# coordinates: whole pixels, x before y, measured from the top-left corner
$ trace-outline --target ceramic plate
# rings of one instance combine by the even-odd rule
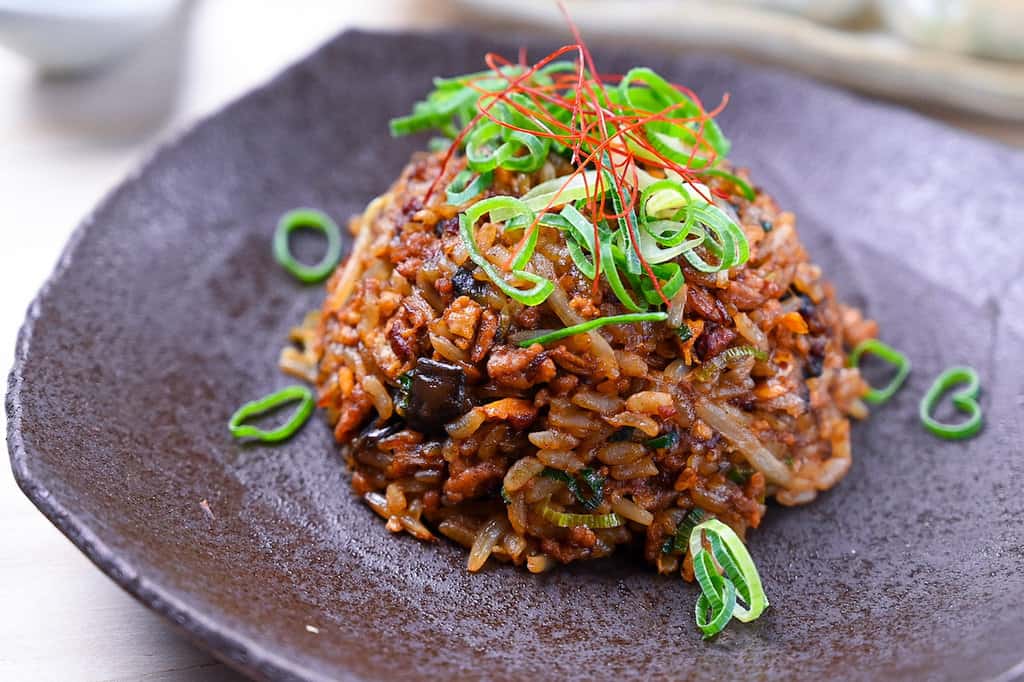
[[[598,62],[614,73],[640,62],[697,89],[708,102],[733,93],[721,123],[734,142],[734,155],[783,206],[796,212],[804,241],[842,295],[879,320],[885,340],[909,353],[915,369],[902,393],[854,431],[854,468],[840,486],[803,509],[772,508],[750,542],[773,606],[757,623],[733,625],[714,642],[702,642],[694,623],[695,586],[656,574],[634,555],[575,565],[538,576],[501,564],[470,576],[462,548],[389,535],[374,513],[355,498],[327,426],[318,417],[285,444],[245,446],[230,439],[225,422],[240,403],[292,382],[275,368],[288,329],[321,302],[321,288],[300,286],[274,262],[269,244],[279,215],[295,206],[317,206],[343,221],[386,188],[422,140],[389,138],[386,122],[427,92],[431,76],[474,71],[489,48],[515,54],[515,47],[454,34],[427,36],[348,33],[171,143],[110,195],[74,235],[56,271],[28,313],[8,391],[9,445],[16,478],[29,497],[103,572],[220,658],[255,677],[271,679],[695,679],[1009,680],[1024,670],[1024,460],[1022,456],[1024,264],[1024,156],[886,106],[876,105],[804,80],[718,58],[675,59],[597,50]],[[982,375],[987,426],[978,438],[962,443],[940,441],[923,431],[916,413],[918,399],[941,369],[966,361]]]

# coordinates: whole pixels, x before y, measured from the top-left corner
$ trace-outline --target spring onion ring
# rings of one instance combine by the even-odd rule
[[[709,519],[696,526],[690,536],[689,542],[691,555],[695,558],[701,551],[705,551],[702,542],[702,535],[707,537],[715,559],[725,572],[725,576],[735,584],[738,597],[743,603],[737,602],[732,615],[742,622],[751,622],[760,616],[769,604],[756,568],[745,546],[733,530],[717,519]]]
[[[896,367],[896,373],[887,385],[880,389],[871,388],[864,398],[869,403],[879,405],[888,401],[899,389],[905,381],[911,370],[911,363],[907,356],[884,343],[875,339],[867,339],[858,344],[850,354],[847,363],[848,367],[858,367],[862,355],[866,353],[871,354]]]
[[[624,525],[624,520],[618,515],[614,513],[602,514],[575,514],[558,511],[545,504],[542,509],[543,518],[556,526],[566,528],[581,526],[594,529],[612,528]]]
[[[703,510],[699,508],[693,508],[687,514],[680,523],[675,533],[663,543],[662,552],[666,554],[673,553],[685,553],[688,547],[688,542],[693,530],[704,518],[705,514]]]
[[[738,589],[730,579],[719,574],[709,553],[702,548],[694,557],[693,563],[695,576],[702,590],[695,607],[695,617],[698,628],[702,631],[704,639],[712,638],[724,629],[732,618],[737,607]]]
[[[695,372],[695,377],[702,382],[708,382],[731,363],[746,357],[752,357],[759,361],[765,361],[767,357],[766,353],[751,346],[741,346],[726,349],[714,357],[703,363]]]
[[[926,428],[936,436],[946,439],[964,439],[976,435],[983,426],[982,410],[977,401],[980,390],[980,378],[972,367],[960,366],[947,369],[938,376],[920,402],[919,411],[920,418]],[[934,408],[944,394],[950,389],[958,384],[967,384],[952,394],[951,399],[954,406],[968,415],[968,420],[958,424],[949,424],[938,421],[931,414]]]
[[[518,342],[519,347],[528,347],[537,343],[543,345],[560,339],[590,331],[609,324],[623,324],[641,322],[654,322],[667,320],[667,313],[661,312],[649,312],[647,313],[632,313],[598,318],[582,323],[529,338]]]
[[[715,177],[725,180],[733,185],[741,196],[749,201],[754,201],[756,197],[756,192],[750,184],[736,175],[720,169],[707,169],[699,172],[700,176]]]
[[[588,511],[595,511],[603,502],[603,488],[605,480],[599,473],[590,468],[581,469],[579,478],[590,488],[590,495],[584,494],[578,480],[566,472],[548,467],[541,472],[541,476],[563,482],[579,503]]]
[[[341,234],[337,224],[323,212],[313,209],[297,209],[285,213],[278,223],[273,242],[273,253],[276,259],[289,273],[302,282],[309,284],[323,281],[332,273],[340,260],[342,247]],[[324,256],[317,264],[310,266],[299,262],[291,253],[289,239],[292,232],[301,229],[311,229],[322,233],[328,242]]]
[[[477,196],[490,187],[493,181],[493,171],[476,174],[467,169],[456,175],[446,189],[446,202],[454,206],[461,206]]]
[[[289,438],[306,422],[314,410],[315,402],[313,392],[306,386],[296,385],[288,387],[259,399],[244,404],[230,417],[228,428],[235,438],[250,438],[266,442],[277,442]],[[280,406],[295,401],[300,401],[300,404],[288,421],[275,429],[268,431],[243,423],[246,419],[272,410]]]
[[[512,275],[520,279],[533,283],[533,287],[523,290],[510,284],[499,269],[484,257],[480,251],[475,238],[475,224],[482,216],[493,209],[513,209],[516,217],[522,216],[531,223],[535,217],[535,213],[519,200],[511,197],[500,196],[488,198],[474,204],[464,213],[459,216],[461,238],[472,261],[481,268],[491,281],[507,295],[525,305],[534,306],[544,302],[554,289],[554,284],[543,277],[522,269],[534,252],[538,231],[534,229],[532,239],[520,253],[513,264]]]

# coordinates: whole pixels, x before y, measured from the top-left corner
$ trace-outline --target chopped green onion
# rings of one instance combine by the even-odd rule
[[[337,265],[341,256],[342,243],[340,230],[334,221],[323,212],[313,209],[297,209],[285,213],[279,221],[273,241],[273,252],[276,259],[289,273],[299,280],[307,284],[320,282],[328,277]],[[326,252],[320,262],[311,266],[299,262],[291,253],[289,239],[292,232],[301,229],[310,229],[321,232],[327,240]]]
[[[727,365],[746,357],[752,357],[759,361],[764,361],[768,358],[766,353],[751,346],[741,346],[726,349],[700,366],[694,375],[698,380],[706,383],[718,375]]]
[[[609,324],[625,324],[630,323],[664,321],[667,317],[667,313],[661,312],[651,312],[647,313],[633,313],[602,317],[572,326],[546,333],[520,341],[518,345],[522,347],[528,347],[536,343],[543,345],[560,339],[590,331]]]
[[[625,523],[620,516],[614,513],[602,514],[575,514],[558,511],[545,504],[542,509],[542,515],[544,519],[557,526],[567,528],[582,526],[594,529],[612,528],[621,526]]]
[[[885,403],[898,391],[905,381],[911,370],[911,363],[907,356],[884,343],[875,339],[867,339],[858,344],[851,353],[847,361],[848,367],[858,367],[862,355],[866,353],[871,354],[896,367],[896,373],[888,384],[881,389],[871,388],[864,398],[867,402],[877,405]]]
[[[567,181],[565,177],[558,177],[541,183],[533,187],[519,198],[534,212],[543,210],[550,206],[568,205],[575,201],[589,197],[586,190],[594,191],[597,183],[597,171],[586,171],[575,176]],[[498,209],[491,216],[494,222],[502,222],[515,215]]]
[[[266,442],[277,442],[289,438],[306,422],[314,410],[315,402],[313,393],[308,387],[295,385],[242,405],[230,418],[228,427],[232,435],[237,438],[251,438]],[[295,401],[300,401],[299,406],[289,420],[278,428],[268,431],[243,423],[246,419],[272,410],[280,406]]]
[[[702,543],[702,534],[706,535],[711,546],[715,561],[723,568],[726,577],[735,584],[738,595],[743,604],[737,602],[733,616],[742,622],[751,622],[760,616],[769,604],[762,585],[760,577],[746,547],[733,530],[716,519],[709,519],[695,527],[690,536],[689,542],[691,555],[695,558],[699,552],[704,551]]]
[[[689,539],[693,530],[704,518],[705,514],[703,510],[695,507],[689,511],[680,523],[674,535],[666,540],[662,547],[662,553],[683,553],[687,550]]]
[[[734,465],[726,474],[727,478],[738,485],[745,485],[753,474],[755,469],[738,465]]]
[[[750,184],[736,175],[720,169],[710,169],[700,171],[698,175],[721,178],[725,180],[733,185],[739,192],[739,194],[749,201],[754,201],[756,198],[756,192]]]
[[[616,93],[621,100],[638,110],[659,111],[672,108],[682,117],[698,117],[701,112],[695,103],[649,68],[640,67],[629,70],[621,80]],[[707,160],[687,149],[681,150],[667,143],[666,139],[679,140],[692,144],[697,142],[696,131],[691,128],[696,124],[683,125],[666,121],[653,121],[645,126],[650,142],[660,153],[685,166],[694,168],[707,164]],[[707,119],[703,128],[703,136],[719,157],[728,156],[729,143],[714,120]],[[646,87],[633,87],[633,82],[642,82]]]
[[[645,444],[648,448],[655,449],[671,448],[677,444],[680,440],[678,432],[672,430],[660,436],[648,440]]]
[[[684,343],[692,338],[693,334],[692,330],[686,323],[682,323],[680,327],[676,331],[676,332],[680,339]]]
[[[983,426],[982,410],[977,401],[980,390],[980,380],[976,371],[970,367],[950,367],[938,376],[921,401],[919,408],[920,418],[926,428],[935,435],[947,439],[964,439],[976,435]],[[958,424],[947,424],[939,421],[931,416],[932,411],[943,395],[951,388],[959,384],[967,384],[950,396],[954,406],[968,415],[968,420]]]
[[[413,372],[416,370],[410,370],[397,377],[397,381],[399,385],[399,389],[394,401],[394,405],[399,414],[403,416],[408,409],[413,378]]]
[[[477,196],[490,187],[493,180],[493,171],[476,174],[467,169],[456,175],[446,189],[446,202],[453,206],[461,206]]]
[[[534,230],[532,238],[522,250],[513,265],[512,275],[535,285],[527,290],[519,289],[508,282],[501,271],[483,256],[477,245],[474,231],[476,223],[482,215],[494,209],[514,209],[516,217],[523,216],[531,223],[536,215],[522,202],[512,197],[502,196],[488,198],[474,204],[464,213],[459,216],[461,238],[472,261],[481,268],[491,281],[507,295],[525,305],[534,306],[544,302],[554,289],[554,284],[545,278],[521,269],[532,255],[535,247],[538,231]]]
[[[445,151],[450,147],[452,140],[446,137],[432,137],[428,142],[427,146],[429,151],[438,152]]]
[[[723,630],[732,618],[737,607],[738,588],[730,579],[719,574],[709,553],[702,548],[694,557],[693,561],[695,577],[703,591],[696,602],[695,614],[696,622],[705,639],[709,639]]]
[[[590,495],[585,495],[582,491],[579,483],[576,478],[563,471],[548,467],[541,472],[541,476],[563,482],[579,503],[589,511],[593,511],[603,504],[603,489],[605,478],[591,468],[580,469],[580,478],[590,489]]]

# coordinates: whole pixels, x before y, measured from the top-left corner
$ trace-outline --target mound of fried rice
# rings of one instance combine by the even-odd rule
[[[679,261],[688,283],[668,306],[669,322],[612,325],[542,346],[520,347],[516,342],[535,334],[626,311],[604,283],[599,291],[574,267],[561,232],[543,227],[530,267],[558,285],[545,303],[529,308],[506,296],[472,263],[458,233],[458,207],[445,204],[442,191],[423,201],[442,166],[439,154],[417,154],[394,185],[351,223],[355,241],[351,256],[330,279],[322,310],[293,336],[305,351],[286,350],[283,365],[315,379],[320,399],[352,474],[352,487],[387,523],[387,529],[434,541],[437,532],[470,549],[469,570],[478,570],[491,556],[539,571],[574,560],[607,556],[619,545],[632,545],[661,571],[693,576],[689,558],[665,548],[689,510],[696,508],[725,522],[741,535],[760,524],[768,496],[785,505],[803,504],[837,483],[851,467],[850,417],[865,417],[865,384],[856,369],[844,367],[845,348],[877,333],[874,323],[835,301],[833,289],[799,243],[794,217],[761,191],[749,202],[725,184],[711,186],[731,195],[721,206],[737,218],[751,245],[750,261],[728,273],[704,274]],[[567,161],[555,156],[533,175],[498,170],[488,194],[521,196],[534,184],[572,172]],[[604,479],[598,509],[586,510],[556,470],[575,476],[589,468]],[[485,221],[477,234],[480,249],[493,263],[504,263],[516,239]],[[619,515],[626,523],[615,528],[559,527],[545,511]],[[444,187],[464,165],[453,162],[438,185]],[[742,347],[758,349],[758,357],[725,351]],[[676,332],[682,322],[692,333],[688,340]]]

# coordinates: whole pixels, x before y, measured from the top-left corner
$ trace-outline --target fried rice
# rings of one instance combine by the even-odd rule
[[[692,508],[718,518],[742,535],[761,523],[769,497],[786,506],[807,503],[842,479],[851,466],[850,419],[867,415],[861,399],[868,387],[855,368],[846,368],[844,348],[878,333],[874,323],[835,301],[834,290],[800,244],[793,217],[758,187],[754,201],[747,200],[729,183],[712,179],[709,186],[730,200],[717,202],[742,227],[751,248],[748,262],[727,272],[702,273],[678,258],[687,282],[667,306],[669,321],[608,326],[546,344],[519,345],[533,334],[627,312],[602,280],[597,288],[569,258],[564,233],[543,227],[530,266],[557,286],[540,306],[526,306],[505,295],[473,264],[459,235],[458,208],[437,195],[423,201],[440,173],[447,184],[465,162],[443,165],[439,154],[416,154],[394,185],[351,223],[355,240],[351,255],[329,280],[323,308],[292,337],[304,350],[288,349],[283,365],[315,380],[319,398],[352,474],[352,488],[395,531],[433,542],[439,533],[470,549],[468,569],[479,570],[491,556],[540,572],[560,563],[607,556],[620,544],[635,547],[662,573],[679,572],[692,579],[691,558],[669,542]],[[476,200],[493,195],[521,196],[532,186],[573,171],[566,159],[553,154],[538,172],[527,174],[497,169],[492,187]],[[516,239],[485,220],[476,235],[480,250],[494,264],[505,263]],[[609,515],[622,525],[564,523],[573,514]],[[588,497],[580,496],[581,476],[592,488]]]

